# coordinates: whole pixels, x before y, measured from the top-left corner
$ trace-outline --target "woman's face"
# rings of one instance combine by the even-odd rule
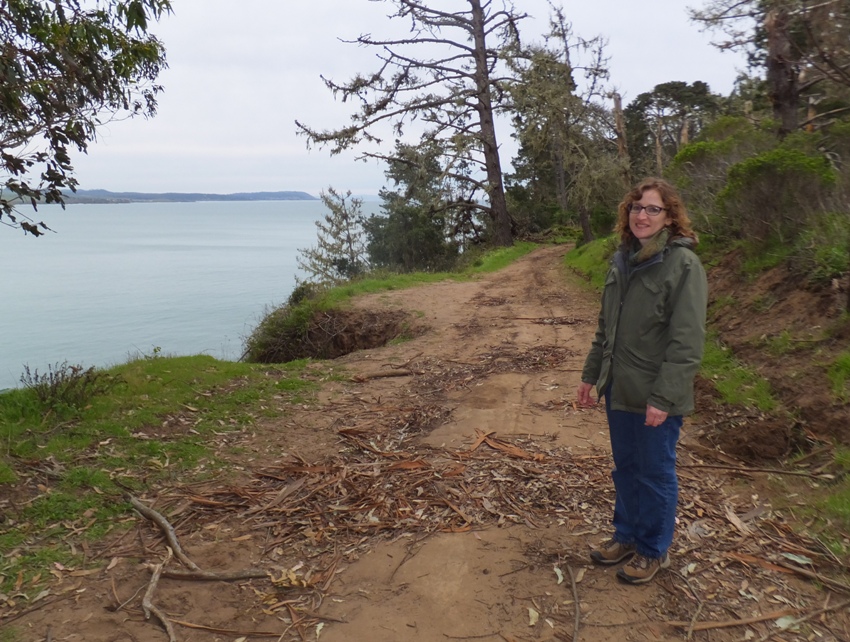
[[[645,190],[640,199],[632,203],[629,215],[629,224],[631,232],[639,241],[643,245],[664,227],[670,225],[672,221],[668,215],[660,193],[654,189]],[[647,208],[661,208],[660,212],[653,216],[648,213]]]

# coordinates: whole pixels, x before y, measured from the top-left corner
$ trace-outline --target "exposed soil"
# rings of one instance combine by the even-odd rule
[[[816,483],[818,470],[796,469],[804,477],[769,474],[747,465],[784,456],[800,440],[810,444],[833,432],[821,427],[811,404],[798,417],[719,407],[708,384],[699,382],[699,412],[687,422],[679,450],[681,494],[677,538],[671,551],[672,567],[645,587],[618,584],[614,569],[591,566],[587,556],[591,545],[607,536],[613,500],[606,423],[602,409],[577,409],[573,403],[579,374],[595,325],[599,300],[562,271],[564,247],[544,247],[502,271],[468,282],[447,282],[362,297],[354,307],[370,317],[412,318],[423,333],[405,342],[357,352],[317,366],[311,377],[322,380],[321,392],[310,403],[286,408],[286,415],[221,437],[219,456],[232,464],[229,478],[161,489],[141,499],[169,519],[186,554],[203,570],[220,572],[254,568],[271,574],[265,578],[207,581],[162,577],[150,599],[173,625],[175,640],[200,642],[261,640],[383,641],[682,640],[795,640],[850,640],[847,607],[837,608],[849,591],[841,560],[795,526],[796,493]],[[157,618],[145,619],[141,603],[154,566],[167,555],[161,529],[137,516],[125,534],[85,552],[100,565],[91,572],[55,568],[56,584],[27,611],[7,603],[1,625],[21,640],[168,641]],[[744,348],[766,331],[740,305],[716,318],[729,342]],[[807,328],[810,303],[801,300],[775,330]],[[805,401],[822,383],[812,376],[794,378],[793,392]],[[778,629],[777,620],[790,614],[807,619],[795,628]],[[770,364],[757,363],[773,381],[782,381]],[[711,279],[716,290],[723,284],[721,274]]]
[[[774,268],[752,281],[741,277],[741,254],[735,251],[709,272],[711,323],[735,355],[767,380],[784,407],[772,416],[747,426],[747,433],[758,435],[759,441],[777,440],[762,452],[752,451],[752,457],[759,459],[775,459],[789,454],[792,449],[806,451],[821,441],[850,444],[850,404],[837,402],[827,375],[828,366],[837,354],[847,349],[850,336],[850,323],[843,314],[847,301],[848,280],[813,290],[783,267]],[[727,426],[716,431],[715,439],[724,440],[729,431],[729,452],[744,456],[748,455],[734,446],[742,439],[739,427]]]

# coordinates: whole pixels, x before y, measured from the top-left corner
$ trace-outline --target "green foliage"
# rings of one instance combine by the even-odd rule
[[[605,278],[608,271],[610,258],[616,250],[617,244],[616,237],[610,236],[605,238],[595,240],[589,243],[582,245],[567,253],[565,257],[565,264],[587,278],[593,287],[600,290],[604,287]]]
[[[790,333],[786,329],[777,336],[765,338],[765,342],[766,346],[770,353],[776,356],[781,356],[789,353],[796,349],[797,345]]]
[[[850,352],[846,351],[836,357],[827,370],[827,374],[832,386],[832,392],[841,403],[847,403],[850,399],[850,386],[847,385],[850,380]]]
[[[0,22],[0,37],[3,53],[0,71],[0,148],[3,152],[0,162],[0,221],[38,236],[48,227],[43,223],[35,224],[15,207],[22,204],[36,206],[38,202],[64,203],[62,190],[76,188],[70,156],[72,148],[83,152],[96,136],[97,128],[115,114],[153,116],[156,111],[156,96],[162,90],[154,81],[166,65],[164,48],[156,38],[145,33],[149,22],[172,10],[170,0],[103,0],[91,6],[72,0],[45,2],[34,0],[3,2],[3,18]]]
[[[364,224],[368,237],[368,251],[371,263],[378,267],[403,272],[444,270],[451,267],[458,255],[458,248],[447,240],[444,232],[446,221],[444,217],[433,212],[427,205],[412,205],[400,198],[384,194],[384,215],[373,215]]]
[[[270,310],[265,313],[256,327],[246,339],[242,358],[249,363],[282,363],[311,356],[305,353],[305,347],[312,324],[317,315],[331,308],[326,298],[326,291],[323,290],[314,295],[298,299],[297,303],[284,305]]]
[[[839,277],[850,269],[850,219],[846,214],[829,212],[813,218],[809,227],[803,231],[795,241],[792,249],[789,264],[795,273],[805,277],[811,283],[817,285],[829,285],[832,280]]]
[[[775,137],[745,118],[728,116],[719,119],[704,129],[698,140],[681,148],[664,173],[679,187],[691,215],[698,227],[702,230],[727,236],[737,230],[735,213],[728,217],[718,202],[718,196],[726,186],[728,171],[736,163],[770,149],[776,145]]]
[[[651,91],[640,94],[625,108],[624,113],[628,133],[629,156],[632,162],[632,172],[637,175],[660,175],[663,168],[657,166],[659,148],[662,164],[666,165],[679,151],[683,144],[683,132],[687,132],[687,140],[694,140],[706,126],[719,115],[723,100],[719,95],[711,93],[709,86],[705,82],[697,81],[691,84],[679,81],[673,81],[656,85]]]
[[[93,398],[107,393],[122,381],[107,373],[93,367],[85,368],[79,365],[70,365],[67,361],[49,367],[46,373],[40,374],[26,366],[20,380],[23,385],[34,392],[37,401],[46,412],[53,412],[62,417],[72,416],[80,413]]]
[[[763,411],[770,411],[777,407],[777,403],[771,392],[769,383],[764,377],[746,367],[743,363],[737,361],[727,348],[719,343],[715,337],[709,337],[706,342],[701,369],[701,375],[712,383],[725,403],[756,408]]]
[[[813,157],[798,149],[778,147],[732,165],[729,169],[726,184],[718,195],[718,200],[729,224],[742,235],[759,240],[765,240],[773,236],[783,240],[794,235],[811,220],[812,215],[825,201],[830,187],[836,183],[836,174],[827,159],[821,155]]]
[[[17,481],[18,477],[15,472],[14,468],[4,461],[0,461],[0,484],[11,484]]]
[[[318,231],[316,248],[300,249],[297,264],[308,273],[312,281],[319,283],[334,283],[360,275],[368,269],[365,244],[364,218],[362,214],[362,199],[353,198],[350,191],[343,195],[330,187],[319,195],[327,210],[322,219],[315,222]]]
[[[500,270],[539,247],[535,244],[530,242],[517,242],[513,246],[506,248],[499,248],[482,253],[478,256],[474,262],[463,270],[460,274],[473,274],[490,273]]]
[[[780,265],[787,260],[792,251],[791,246],[781,243],[778,238],[774,237],[760,242],[756,240],[746,240],[739,245],[744,251],[744,259],[742,263],[742,273],[749,278],[755,278],[764,272]]]

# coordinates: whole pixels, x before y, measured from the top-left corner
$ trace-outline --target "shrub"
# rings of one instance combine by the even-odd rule
[[[717,196],[726,222],[739,234],[757,240],[765,240],[774,235],[781,240],[794,236],[812,217],[813,213],[822,210],[825,204],[829,189],[836,181],[836,173],[824,156],[811,156],[797,149],[779,147],[739,162],[729,168],[726,185]]]
[[[743,160],[768,150],[776,144],[774,137],[762,128],[756,127],[745,118],[724,117],[704,129],[699,140],[683,147],[673,159],[665,172],[669,179],[678,186],[696,225],[702,230],[717,234],[728,232],[728,225],[718,204],[717,196],[725,187],[730,167]]]
[[[246,340],[242,360],[252,363],[282,363],[307,356],[298,348],[307,338],[313,317],[320,311],[320,305],[317,297],[300,292],[298,296],[305,295],[296,303],[290,303],[268,311]]]
[[[116,384],[120,383],[120,379],[103,371],[90,367],[86,369],[80,365],[70,365],[67,361],[48,367],[47,372],[42,374],[26,366],[20,380],[23,385],[34,392],[39,403],[45,410],[55,412],[60,415],[80,413],[94,397],[109,392]]]
[[[850,268],[850,221],[845,213],[829,213],[818,217],[813,221],[811,226],[800,235],[793,246],[790,261],[792,271],[804,277],[813,285],[829,285],[833,279],[838,278]]]

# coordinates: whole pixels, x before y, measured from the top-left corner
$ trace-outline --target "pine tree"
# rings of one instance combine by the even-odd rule
[[[365,234],[363,228],[362,199],[353,197],[349,191],[342,195],[330,187],[319,195],[328,212],[316,224],[318,230],[316,247],[299,250],[298,265],[309,274],[309,281],[326,284],[334,284],[362,274],[369,268],[365,246]]]

